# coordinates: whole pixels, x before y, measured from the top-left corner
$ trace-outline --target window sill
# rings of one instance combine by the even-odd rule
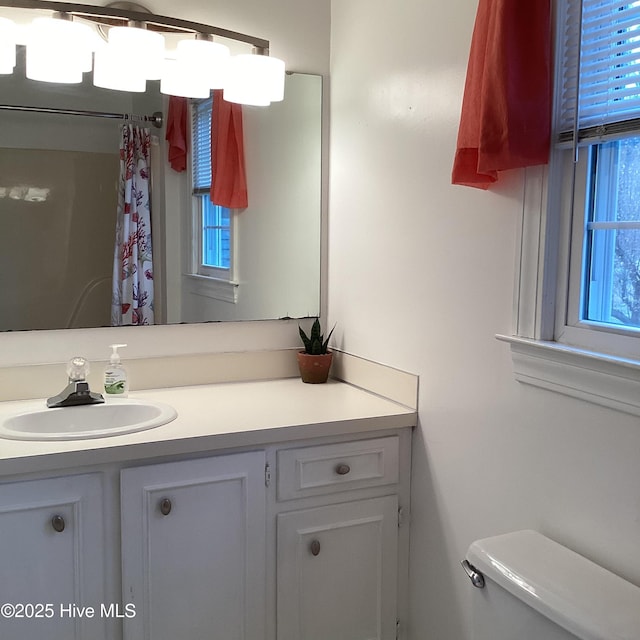
[[[520,382],[560,393],[613,409],[640,416],[640,361],[631,360],[584,350],[554,342],[534,340],[515,336],[496,335],[497,339],[510,344],[515,378]]]
[[[189,292],[198,295],[234,304],[237,303],[239,283],[235,282],[193,274],[186,274],[185,277]]]

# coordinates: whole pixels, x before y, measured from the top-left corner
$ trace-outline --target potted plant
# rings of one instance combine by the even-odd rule
[[[301,327],[299,327],[299,333],[305,348],[304,351],[299,351],[297,355],[298,363],[301,376],[303,382],[313,384],[326,382],[327,380],[332,360],[332,352],[327,349],[329,340],[335,328],[331,330],[325,341],[322,331],[319,319],[317,317],[312,326],[309,337]]]

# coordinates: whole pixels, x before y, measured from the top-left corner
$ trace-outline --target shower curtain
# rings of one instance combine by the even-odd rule
[[[151,228],[150,177],[150,152],[151,140],[149,131],[131,124],[122,125],[120,149],[120,170],[113,275],[113,288],[111,322],[112,326],[131,325],[154,325],[154,304]]]

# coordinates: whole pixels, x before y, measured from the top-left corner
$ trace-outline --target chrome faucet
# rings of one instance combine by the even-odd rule
[[[47,407],[52,408],[72,406],[105,403],[102,394],[91,392],[88,383],[86,379],[89,372],[89,363],[84,357],[74,357],[67,365],[68,383],[64,390],[58,394],[47,399]]]

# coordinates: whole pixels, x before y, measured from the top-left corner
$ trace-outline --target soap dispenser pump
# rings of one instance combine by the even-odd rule
[[[110,397],[127,397],[128,393],[129,385],[127,372],[121,361],[120,355],[118,349],[128,346],[125,344],[113,344],[109,346],[112,350],[109,365],[105,368],[104,375],[104,388],[105,394]]]

